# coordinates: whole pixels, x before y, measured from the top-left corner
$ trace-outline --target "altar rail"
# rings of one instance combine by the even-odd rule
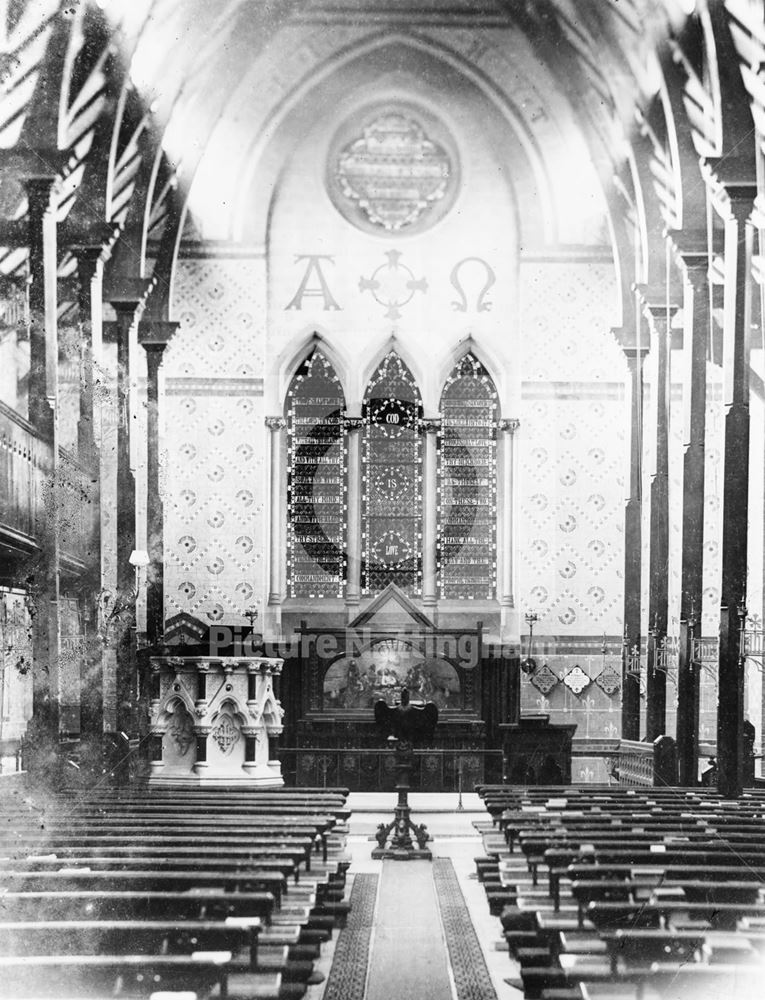
[[[342,785],[353,791],[395,790],[394,754],[388,749],[356,749],[280,747],[279,753],[285,784],[292,785],[318,787]],[[474,785],[483,781],[496,782],[501,780],[503,756],[502,751],[425,749],[414,751],[415,762],[411,774],[411,790],[416,791],[437,791],[458,792],[460,788],[460,774],[463,792],[473,791]]]
[[[619,744],[618,759],[614,775],[621,786],[636,786],[647,787],[673,785],[677,785],[677,758],[675,741],[671,737],[662,736],[651,742],[641,742],[622,739]]]

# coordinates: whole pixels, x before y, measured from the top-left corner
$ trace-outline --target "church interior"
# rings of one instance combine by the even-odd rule
[[[765,2],[740,0],[1,0],[0,18],[0,815],[0,998],[176,1000],[753,1000],[760,995],[765,951]]]

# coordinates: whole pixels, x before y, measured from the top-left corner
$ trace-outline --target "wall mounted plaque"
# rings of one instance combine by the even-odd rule
[[[451,207],[458,188],[458,163],[454,144],[443,125],[427,112],[403,106],[379,106],[356,115],[340,129],[330,148],[327,176],[328,188],[334,204],[345,218],[359,228],[381,234],[395,234],[421,231],[437,222]]]

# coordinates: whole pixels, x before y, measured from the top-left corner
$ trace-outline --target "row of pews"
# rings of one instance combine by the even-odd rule
[[[348,789],[205,790],[127,788],[37,800],[18,789],[0,797],[0,997],[10,1000],[104,1000],[115,997],[148,1000],[299,1000],[310,982],[320,979],[314,967],[322,945],[345,920],[349,909],[345,896]]]
[[[509,952],[519,965],[520,979],[513,982],[531,1000],[754,1000],[765,995],[765,795],[754,790],[734,802],[706,789],[664,788],[633,789],[593,786],[518,787],[485,785],[478,788],[491,820],[477,825],[483,835],[485,855],[476,859],[478,878],[483,882],[491,912],[500,917]]]

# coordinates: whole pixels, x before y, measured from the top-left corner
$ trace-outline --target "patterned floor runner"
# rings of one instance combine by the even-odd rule
[[[375,874],[356,874],[354,878],[350,898],[352,906],[346,926],[340,931],[324,993],[324,1000],[364,1000],[370,948],[370,943],[379,879]]]
[[[497,995],[463,895],[451,860],[447,858],[435,858],[433,862],[433,874],[458,1000],[497,1000]]]

